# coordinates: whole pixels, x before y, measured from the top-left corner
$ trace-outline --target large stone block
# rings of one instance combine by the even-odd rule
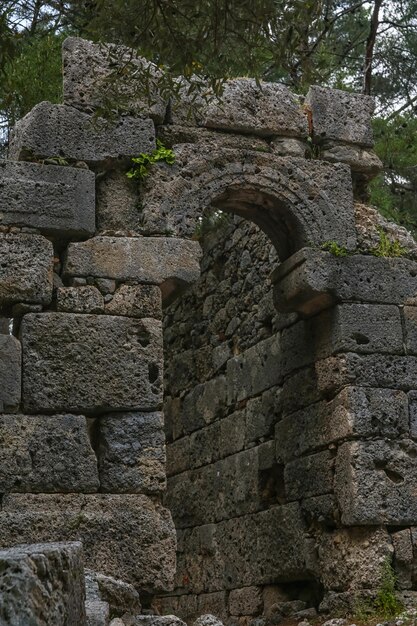
[[[365,588],[377,588],[381,586],[384,575],[384,569],[387,559],[391,558],[393,550],[389,534],[385,528],[346,528],[323,533],[318,537],[318,548],[320,579],[326,590],[344,591],[348,589],[352,591]]]
[[[105,307],[107,315],[119,315],[136,318],[144,318],[149,317],[161,320],[162,312],[161,291],[157,285],[121,285],[112,297]]]
[[[103,315],[98,316],[66,313],[27,314],[23,320],[21,330],[24,362],[23,395],[24,407],[31,412],[54,411],[85,411],[90,412],[118,410],[150,410],[160,407],[162,400],[162,339],[161,322],[152,319],[141,320]]]
[[[52,299],[53,271],[53,248],[51,243],[41,235],[23,234],[0,234],[0,257],[2,261],[0,268],[0,308],[5,310],[13,304],[22,302],[40,304],[49,304]]]
[[[375,105],[374,99],[371,97],[335,89],[311,86],[306,99],[311,111],[314,138],[318,141],[331,140],[337,140],[352,144],[357,144],[370,147],[374,145],[371,124],[371,119]]]
[[[86,625],[84,576],[81,543],[55,543],[17,546],[0,552],[0,623],[4,626],[82,626]]]
[[[307,119],[297,98],[286,86],[275,83],[265,83],[257,84],[254,79],[239,78],[226,82],[220,102],[213,100],[203,112],[203,125],[207,127],[264,136],[278,135],[306,137],[308,133]]]
[[[83,544],[86,566],[96,571],[130,582],[140,589],[152,592],[168,590],[172,583],[175,567],[175,552],[176,544],[175,531],[169,511],[146,496],[137,494],[112,495],[106,494],[10,494],[3,498],[0,520],[0,546],[11,546],[18,541],[54,541],[59,538],[66,541],[80,540]]]
[[[274,284],[274,304],[281,312],[296,311],[309,315],[328,307],[339,301],[362,302],[386,304],[415,304],[417,293],[417,265],[415,261],[401,258],[388,258],[360,255],[337,257],[327,252],[305,248],[297,252],[274,270],[272,277]],[[384,281],[380,280],[380,275],[384,275]]]
[[[331,492],[333,488],[334,458],[329,450],[326,450],[307,456],[299,458],[286,464],[284,471],[285,491],[286,496],[289,501],[298,500]]]
[[[183,402],[181,414],[182,428],[185,433],[190,433],[211,423],[222,416],[225,410],[227,395],[227,381],[225,376],[220,376],[195,386],[185,397]],[[171,375],[176,376],[175,368]]]
[[[154,494],[164,490],[166,485],[165,462],[165,441],[162,413],[119,413],[102,417],[99,421],[98,450],[98,456],[101,490],[110,493],[141,493]]]
[[[136,181],[128,179],[124,171],[110,170],[104,177],[97,181],[97,228],[98,232],[125,232],[131,235],[132,233],[139,234],[142,232],[141,223],[141,213],[139,207],[139,189]]]
[[[75,287],[60,287],[57,291],[57,311],[61,312],[80,313],[88,313],[95,314],[104,313],[104,301],[103,296],[97,288],[90,285]]]
[[[152,120],[134,117],[121,117],[115,123],[101,119],[95,120],[90,116],[72,107],[42,102],[17,123],[12,131],[9,148],[9,157],[13,160],[22,160],[32,155],[38,158],[51,158],[59,156],[73,160],[80,160],[92,165],[103,163],[110,159],[133,158],[142,152],[149,153],[155,148],[155,130]]]
[[[157,90],[157,80],[162,77],[162,73],[156,66],[140,56],[132,49],[112,44],[95,44],[90,41],[75,37],[67,37],[62,46],[64,77],[63,88],[65,104],[90,112],[100,107],[113,98],[120,111],[152,117],[159,124],[163,123],[166,110],[166,103]],[[144,81],[148,81],[149,97],[145,94]]]
[[[17,411],[21,400],[21,344],[15,337],[8,335],[0,335],[0,413],[7,411]]]
[[[238,401],[244,400],[280,383],[283,377],[282,362],[282,355],[280,335],[279,334],[258,343],[241,354],[227,361],[228,404]]]
[[[398,390],[366,388],[347,386],[331,401],[320,401],[307,408],[290,414],[277,423],[275,428],[276,450],[277,457],[284,462],[341,440],[352,437],[396,437],[407,436],[409,430],[407,397],[405,393]]]
[[[175,147],[176,163],[170,168],[154,168],[146,180],[142,201],[143,231],[149,234],[171,232],[177,236],[192,237],[198,228],[203,209],[209,206],[237,214],[258,224],[270,238],[277,249],[281,261],[299,249],[308,246],[320,246],[324,241],[332,240],[353,250],[356,246],[351,173],[347,165],[293,157],[279,157],[267,153],[226,148],[213,151],[210,146],[185,144]]]
[[[94,173],[84,169],[54,165],[44,165],[22,162],[0,162],[0,224],[37,228],[43,233],[71,238],[84,237],[93,234],[95,230],[95,180]]]
[[[402,525],[415,524],[417,520],[417,495],[415,489],[417,477],[417,444],[410,440],[390,441],[375,440],[364,442],[347,442],[340,447],[337,456],[335,474],[335,491],[341,511],[342,524],[351,525],[376,525],[381,524]]]
[[[89,276],[101,278],[110,278],[123,281],[127,280],[161,285],[162,295],[168,297],[177,285],[184,285],[193,283],[200,275],[199,261],[201,254],[200,246],[197,242],[163,237],[140,237],[132,238],[99,236],[82,243],[70,244],[64,268],[64,274],[68,276]]]
[[[66,415],[43,416],[33,415],[1,415],[0,420],[1,443],[0,460],[0,491],[4,493],[9,491],[39,493],[58,492],[93,492],[98,490],[99,484],[96,458],[88,437],[86,418],[82,416]]]

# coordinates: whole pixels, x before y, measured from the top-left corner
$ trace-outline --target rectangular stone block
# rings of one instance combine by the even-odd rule
[[[9,494],[3,498],[0,520],[0,546],[13,546],[17,541],[34,542],[54,541],[59,538],[65,541],[79,540],[83,544],[86,567],[102,573],[131,583],[140,588],[155,592],[170,590],[174,575],[176,538],[170,512],[144,495],[134,494],[113,495],[105,494]]]
[[[279,333],[272,337],[264,340],[258,343],[241,354],[231,359],[227,362],[227,381],[228,385],[227,396],[228,404],[244,400],[280,383],[283,377],[282,366],[282,361],[281,338]]]
[[[199,263],[201,252],[198,242],[174,238],[156,237],[111,237],[99,236],[85,242],[70,244],[64,267],[64,275],[69,276],[91,276],[97,278],[108,278],[123,281],[132,281],[162,285],[162,296],[169,296],[177,284],[182,285],[192,283],[199,277],[200,271]]]
[[[403,310],[404,330],[404,337],[405,343],[406,353],[416,355],[417,353],[417,306],[404,306]]]
[[[340,447],[337,455],[335,475],[335,491],[341,511],[343,525],[374,525],[383,524],[402,525],[415,524],[417,519],[417,496],[415,488],[417,477],[417,444],[409,439],[398,441],[377,440],[364,442],[347,442]]]
[[[56,411],[85,411],[89,412],[123,410],[152,410],[162,405],[162,339],[161,322],[150,319],[141,320],[103,315],[88,315],[65,313],[27,314],[23,320],[21,330],[24,366],[23,385],[23,403],[29,412]]]
[[[166,484],[165,461],[165,439],[162,413],[120,413],[102,416],[99,420],[98,445],[98,462],[101,491],[109,493],[137,493],[154,494],[165,490]]]
[[[142,153],[148,153],[155,149],[155,130],[152,120],[135,117],[121,117],[116,121],[94,120],[93,117],[74,108],[64,105],[41,102],[16,124],[11,134],[9,149],[9,158],[13,160],[24,160],[29,156],[34,156],[39,159],[61,157],[72,160],[80,160],[92,165],[97,165],[111,159],[132,158]]]
[[[207,127],[263,136],[279,135],[304,137],[308,135],[307,119],[297,98],[286,86],[275,83],[262,83],[258,85],[254,79],[240,78],[226,81],[220,102],[215,100],[207,106],[203,114],[203,125]]]
[[[226,405],[227,381],[225,376],[220,376],[196,386],[185,396],[182,407],[181,416],[182,426],[185,433],[189,433],[201,428],[221,417],[224,413]],[[175,369],[173,373],[175,376]]]
[[[334,458],[329,450],[325,450],[311,455],[299,458],[286,464],[284,471],[285,491],[286,496],[289,501],[330,493],[333,489],[333,478]]]
[[[263,602],[261,588],[252,586],[253,587],[244,587],[240,589],[232,590],[229,595],[229,613],[236,616],[243,615],[256,615],[262,610]]]
[[[190,459],[190,437],[186,436],[167,445],[166,452],[167,459],[166,466],[167,476],[169,477],[189,470],[191,466]]]
[[[349,437],[396,437],[407,436],[409,432],[407,395],[403,392],[398,390],[364,388],[350,386],[345,388],[332,401],[322,401],[300,411],[295,412],[279,421],[275,428],[276,450],[277,458],[285,462],[302,455]]]
[[[149,317],[157,319],[162,319],[162,311],[161,290],[155,285],[121,285],[112,298],[105,306],[106,313],[110,315],[121,315],[136,318],[144,318]]]
[[[39,235],[25,234],[0,234],[0,257],[2,261],[0,268],[0,309],[6,311],[13,304],[22,302],[40,304],[49,304],[52,299],[53,273],[53,248],[51,242]]]
[[[336,89],[332,89],[315,86],[311,86],[307,95],[306,102],[310,108],[312,117],[313,133],[316,140],[322,142],[326,140],[337,140],[349,143],[372,147],[373,143],[371,120],[375,105],[373,97],[348,92]]]
[[[36,624],[36,626],[86,626],[84,574],[82,546],[79,542],[67,543],[61,542],[30,545],[20,545],[0,552],[0,623],[4,625],[22,625]]]
[[[102,295],[98,289],[94,286],[86,285],[87,286],[73,287],[61,287],[57,289],[57,311],[61,312],[80,313],[86,313],[95,314],[104,313],[104,300]]]
[[[18,410],[21,399],[21,355],[22,351],[20,342],[15,337],[8,335],[0,335],[0,413],[8,411],[14,412]]]
[[[43,233],[68,238],[87,237],[95,232],[95,178],[94,173],[86,169],[53,165],[45,165],[23,162],[10,162],[0,162],[0,225],[9,225],[36,228]]]
[[[98,490],[99,484],[96,458],[88,437],[86,418],[82,416],[68,415],[41,416],[37,415],[0,415],[1,446],[0,457],[0,491],[4,493],[9,491],[38,493],[93,492]]]
[[[64,42],[62,47],[63,59],[63,80],[64,104],[89,112],[103,106],[106,100],[113,95],[113,100],[117,101],[119,110],[140,115],[148,115],[160,125],[164,122],[167,104],[158,92],[157,87],[157,81],[162,78],[163,74],[154,64],[141,57],[132,49],[123,46],[111,44],[95,44],[90,41],[76,37],[68,37]],[[143,92],[143,85],[144,79],[148,81],[151,92],[148,99]]]

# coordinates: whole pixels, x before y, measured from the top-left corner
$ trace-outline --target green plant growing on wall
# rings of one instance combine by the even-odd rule
[[[384,560],[381,571],[381,581],[376,595],[373,601],[364,601],[357,604],[355,611],[355,618],[360,621],[367,621],[373,617],[381,619],[391,619],[397,616],[402,612],[404,608],[402,604],[395,595],[397,579],[389,557]]]
[[[405,255],[407,251],[399,242],[398,240],[391,241],[386,233],[380,228],[378,228],[379,242],[377,246],[371,250],[371,254],[378,257],[400,257]]]
[[[330,253],[337,257],[343,257],[348,256],[349,252],[344,246],[340,246],[337,242],[333,241],[327,241],[322,244],[321,249]]]
[[[175,161],[175,155],[173,150],[166,148],[161,141],[157,140],[157,148],[150,153],[142,153],[137,157],[132,158],[133,167],[125,175],[130,179],[140,180],[148,176],[150,167],[154,164],[160,162],[164,162],[169,165],[173,165]]]

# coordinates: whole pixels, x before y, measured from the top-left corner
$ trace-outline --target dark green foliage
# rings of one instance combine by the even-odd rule
[[[175,161],[175,155],[173,150],[166,148],[161,141],[157,140],[157,147],[151,154],[141,153],[138,157],[132,158],[133,167],[126,173],[127,177],[131,179],[135,179],[139,180],[144,178],[148,175],[150,167],[154,164],[160,162],[164,162],[169,165],[173,165]]]

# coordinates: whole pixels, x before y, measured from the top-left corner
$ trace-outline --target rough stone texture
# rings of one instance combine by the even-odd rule
[[[332,142],[326,142],[326,148],[321,151],[320,158],[330,162],[338,162],[345,163],[351,167],[353,173],[360,173],[365,175],[370,179],[376,176],[382,170],[383,166],[382,162],[374,152],[355,146],[339,144]]]
[[[162,285],[162,294],[168,296],[177,284],[186,285],[193,282],[198,278],[200,271],[199,267],[200,249],[197,242],[180,240],[175,238],[149,237],[128,238],[124,237],[106,237],[100,236],[86,242],[70,244],[63,272],[68,276],[89,276],[115,279],[124,281],[128,280]]]
[[[65,237],[83,237],[93,234],[95,229],[95,185],[94,174],[87,170],[78,168],[26,163],[0,162],[0,224],[36,228],[45,233]]]
[[[90,112],[103,105],[103,100],[113,94],[118,104],[119,109],[129,113],[152,117],[156,123],[163,123],[167,105],[158,93],[156,86],[156,81],[163,73],[143,58],[137,56],[133,50],[125,47],[108,44],[96,44],[77,37],[67,37],[62,46],[64,74],[64,103],[71,106]],[[144,78],[141,73],[149,79],[151,75],[155,80],[155,84],[149,97],[150,103],[141,89]],[[128,78],[121,79],[118,70],[129,68]]]
[[[8,335],[0,335],[0,413],[8,411],[14,412],[18,410],[21,398],[21,344],[15,337]]]
[[[275,433],[277,458],[285,462],[301,455],[345,439],[349,437],[400,437],[407,436],[409,430],[407,397],[405,393],[397,390],[350,387],[344,388],[332,401],[321,401],[300,411],[291,414],[280,421],[276,424]]]
[[[109,620],[109,607],[108,603],[98,600],[86,600],[86,622],[87,626],[108,626]]]
[[[373,146],[373,138],[371,124],[371,119],[374,109],[374,98],[334,89],[312,86],[307,95],[306,102],[310,108],[312,117],[313,135],[315,139],[319,141],[330,140],[343,141],[348,143],[371,147]]]
[[[403,525],[412,524],[417,517],[417,500],[414,486],[417,474],[417,445],[413,441],[405,439],[395,442],[379,440],[365,442],[345,443],[339,449],[336,462],[335,489],[342,515],[342,522],[346,525],[367,525],[390,524]]]
[[[263,601],[260,587],[246,587],[244,588],[231,591],[229,595],[229,610],[232,615],[254,615],[258,613],[262,607]]]
[[[29,303],[50,304],[52,297],[53,263],[53,251],[52,244],[46,239],[39,235],[17,233],[19,234],[0,234],[0,257],[2,261],[0,268],[0,308],[3,310],[15,303],[25,302]]]
[[[187,626],[182,620],[177,617],[173,615],[166,615],[162,616],[158,615],[138,615],[132,617],[129,626]]]
[[[59,537],[64,541],[82,540],[86,567],[131,583],[141,589],[152,592],[168,590],[172,582],[175,568],[175,531],[169,511],[144,495],[72,494],[10,494],[3,498],[3,505],[0,514],[0,544],[4,546],[14,545],[17,535],[24,541],[54,541]]]
[[[147,179],[142,206],[143,229],[150,233],[160,233],[171,232],[176,235],[190,237],[195,232],[204,208],[211,207],[233,212],[258,224],[269,235],[282,260],[298,249],[308,245],[315,246],[331,239],[354,249],[356,242],[353,214],[351,175],[349,168],[341,164],[332,164],[316,160],[299,159],[294,157],[279,157],[262,153],[224,148],[215,152],[210,147],[185,144],[176,148],[176,162],[174,166],[155,169]]]
[[[408,230],[402,226],[388,220],[382,216],[376,208],[356,201],[355,206],[355,219],[359,250],[368,251],[377,246],[380,240],[380,229],[386,234],[391,242],[398,241],[402,247],[406,249],[406,257],[417,259],[417,243]]]
[[[104,300],[102,295],[96,287],[92,286],[81,286],[79,287],[62,287],[57,289],[57,311],[61,312],[80,313],[89,313],[93,314],[104,313]]]
[[[320,578],[326,589],[338,591],[352,591],[364,588],[378,588],[382,583],[384,562],[391,557],[393,550],[388,532],[383,528],[353,528],[349,529],[337,529],[329,533],[323,533],[319,540],[319,564]]]
[[[308,135],[307,119],[297,99],[286,86],[275,83],[264,83],[257,85],[255,80],[240,78],[226,82],[220,102],[213,100],[203,112],[203,125],[212,128],[264,136],[278,135],[304,137]]]
[[[413,585],[412,577],[413,573],[413,552],[412,537],[410,529],[405,529],[392,533],[391,537],[394,550],[394,565],[397,583],[398,587],[401,589],[411,589]]]
[[[100,573],[94,573],[94,577],[97,583],[101,598],[108,602],[110,609],[111,615],[122,615],[126,612],[134,614],[141,612],[141,606],[139,594],[131,584],[116,579],[110,576],[106,576]]]
[[[40,626],[84,626],[86,622],[84,601],[85,597],[81,543],[51,543],[49,544],[23,545],[0,551],[0,623],[5,626],[20,626],[32,624]]]
[[[132,234],[140,234],[142,230],[141,223],[141,213],[139,207],[139,190],[137,182],[128,179],[125,172],[111,170],[104,177],[97,181],[97,228],[98,232],[110,232],[114,231]]]
[[[193,626],[223,626],[223,622],[215,616],[210,614],[206,614],[197,618],[194,623]]]
[[[106,415],[99,420],[98,451],[98,456],[101,491],[115,493],[140,493],[155,494],[164,490],[166,486],[165,463],[165,438],[163,428],[163,415],[159,413],[119,413],[112,415]]]
[[[52,411],[76,411],[149,410],[158,408],[162,400],[162,342],[160,322],[150,319],[140,320],[104,315],[99,316],[64,313],[47,313],[39,315],[31,314],[24,317],[21,331],[22,337],[24,366],[23,379],[23,399],[25,408],[31,412]]]
[[[111,300],[105,306],[106,313],[110,315],[120,315],[135,318],[144,318],[149,317],[157,319],[161,319],[162,313],[161,290],[156,286],[152,285],[121,285],[114,294]]]
[[[99,484],[96,458],[88,438],[86,417],[70,415],[39,416],[31,415],[1,415],[0,420],[1,443],[0,462],[0,491],[4,493],[9,491],[28,492],[93,492],[98,490]]]
[[[16,124],[12,132],[9,147],[9,158],[13,160],[22,160],[33,155],[39,158],[51,158],[59,156],[73,160],[80,160],[92,165],[98,165],[111,159],[129,158],[137,156],[140,152],[149,153],[155,148],[155,130],[151,120],[131,117],[121,117],[115,122],[107,122],[101,119],[95,120],[90,116],[71,107],[43,102],[34,107],[29,113]]]

